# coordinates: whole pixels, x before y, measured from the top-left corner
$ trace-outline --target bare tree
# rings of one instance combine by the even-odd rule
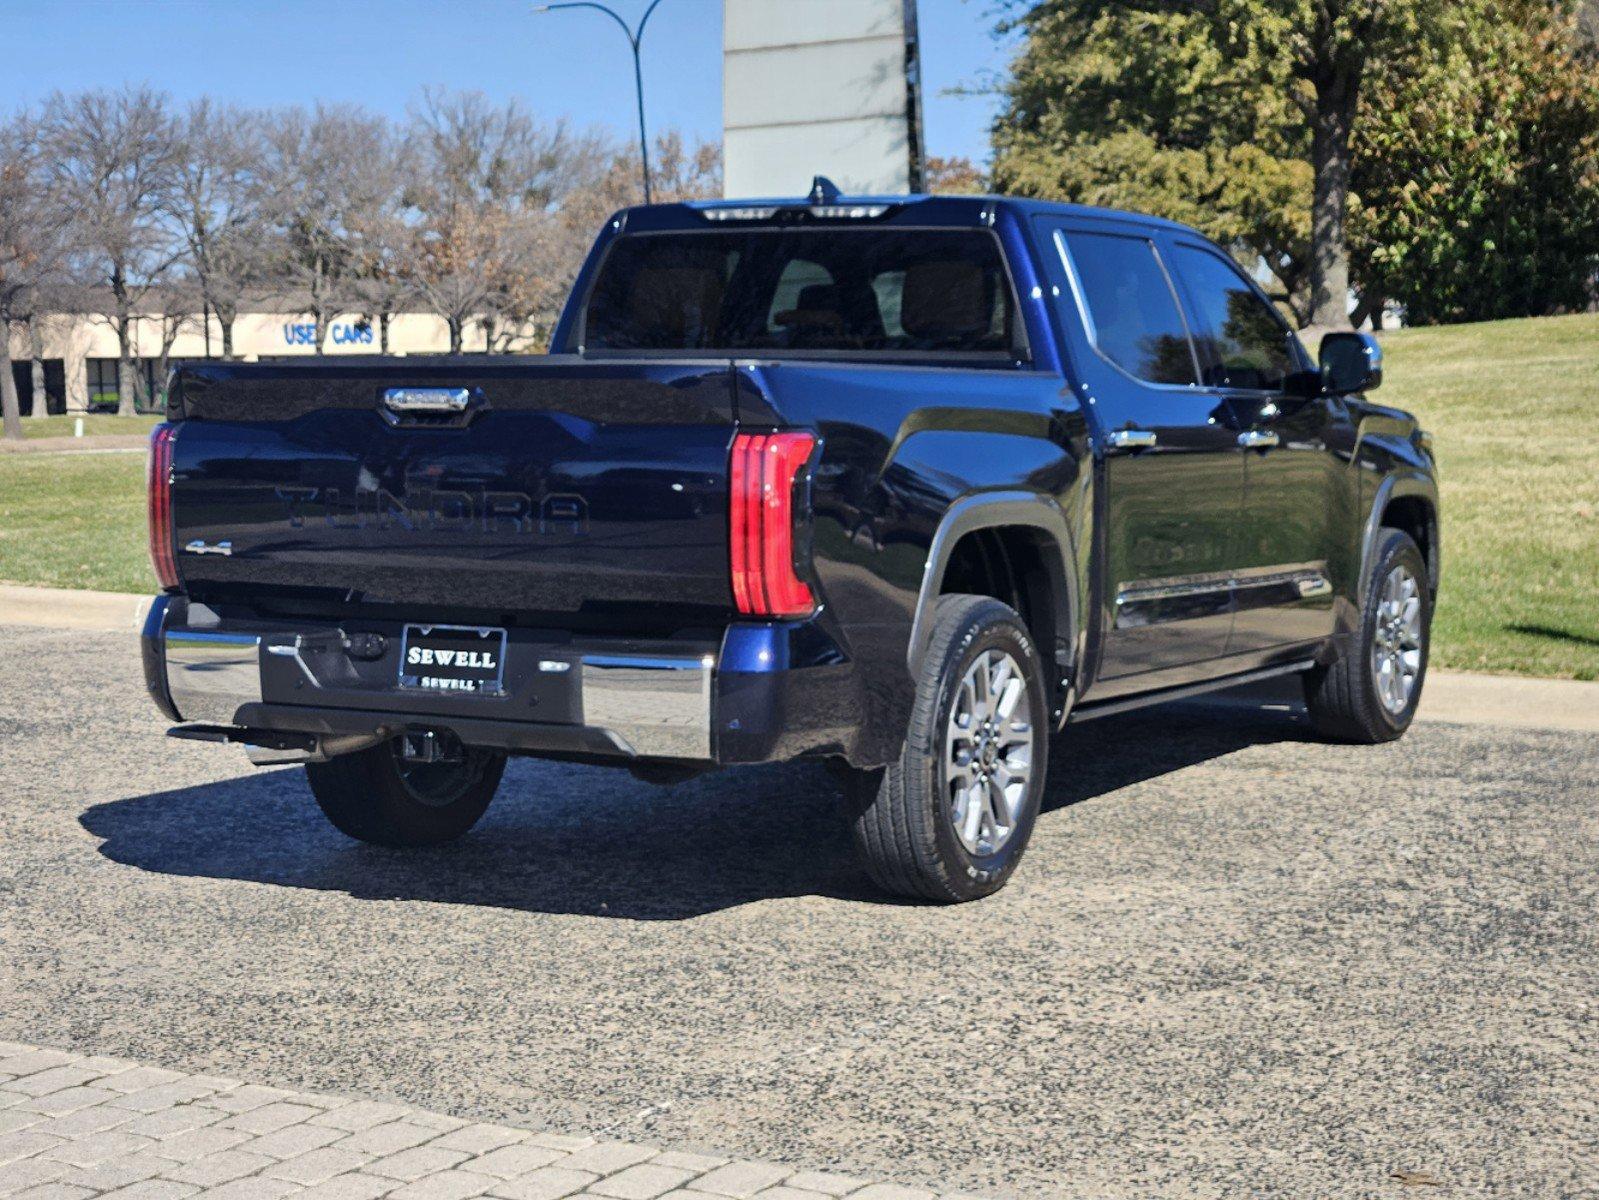
[[[24,115],[0,126],[0,423],[6,438],[21,440],[20,404],[10,350],[12,323],[36,317],[39,295],[61,268],[64,252],[65,209],[48,195],[37,125]],[[34,412],[40,412],[44,404],[40,355],[34,350],[35,373]]]
[[[268,136],[265,178],[274,201],[268,210],[278,230],[282,287],[292,298],[294,309],[313,320],[315,353],[323,354],[330,320],[356,302],[350,284],[359,264],[351,224],[367,204],[373,183],[363,165],[387,157],[393,136],[386,122],[354,106],[318,104],[312,112],[296,108],[273,115]]]
[[[546,231],[551,214],[567,196],[598,176],[613,152],[606,140],[596,134],[574,134],[562,122],[544,126],[515,101],[497,107],[478,93],[447,94],[429,90],[413,113],[409,140],[416,157],[415,181],[406,194],[412,215],[413,245],[407,268],[418,296],[450,326],[451,353],[461,353],[466,325],[474,318],[485,320],[485,341],[490,347],[526,292],[525,282],[541,275],[540,250],[550,243]]]
[[[363,175],[347,222],[352,246],[352,268],[349,288],[354,301],[365,316],[377,324],[380,354],[389,355],[391,319],[415,293],[405,266],[411,243],[411,231],[404,217],[404,191],[410,172],[410,147],[398,138],[388,138],[373,157],[354,167]]]
[[[582,266],[595,233],[613,212],[641,202],[636,153],[605,147],[576,158],[566,171],[568,184],[558,199],[526,226],[534,249],[510,278],[510,286],[493,299],[508,330],[501,340],[510,348],[510,330],[531,330],[534,343],[546,341]],[[680,133],[671,129],[656,138],[651,151],[651,181],[653,196],[661,203],[710,198],[721,195],[721,152],[716,142],[687,143]]]
[[[672,129],[656,138],[652,156],[651,182],[653,195],[661,203],[716,198],[722,195],[722,161],[720,145],[716,142],[697,140],[691,148],[678,130]]]
[[[113,92],[101,90],[68,96],[58,92],[46,103],[42,120],[43,138],[54,190],[61,204],[71,206],[73,250],[83,287],[84,309],[109,322],[118,337],[119,415],[134,413],[135,375],[135,319],[149,290],[160,282],[181,250],[161,223],[161,200],[169,187],[176,154],[176,130],[165,95],[140,86]]]
[[[199,318],[197,311],[202,308],[201,290],[197,279],[191,277],[179,280],[163,289],[161,312],[148,317],[146,323],[156,324],[159,341],[153,377],[161,405],[164,410],[167,397],[167,379],[171,369],[172,350],[179,336],[194,326]],[[151,395],[146,400],[154,401],[158,397]],[[144,378],[141,373],[140,380],[142,386]]]
[[[266,188],[261,174],[265,159],[260,116],[203,98],[191,104],[181,120],[174,163],[162,201],[163,210],[185,248],[185,264],[193,277],[196,307],[214,313],[220,326],[222,358],[232,360],[234,327],[245,293],[265,283],[271,263]]]

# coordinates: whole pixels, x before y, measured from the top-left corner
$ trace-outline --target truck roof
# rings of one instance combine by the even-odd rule
[[[901,210],[893,219],[906,219],[910,212],[929,206],[938,208],[938,220],[959,222],[963,215],[974,224],[979,223],[985,210],[999,207],[1008,208],[1020,215],[1046,215],[1108,218],[1160,228],[1198,233],[1190,226],[1146,213],[1111,208],[1012,196],[923,194],[841,195],[829,201],[830,207],[851,208],[892,207]],[[625,210],[630,214],[639,212],[686,209],[701,213],[745,209],[802,209],[812,207],[816,201],[804,196],[696,200],[673,204],[641,206]]]

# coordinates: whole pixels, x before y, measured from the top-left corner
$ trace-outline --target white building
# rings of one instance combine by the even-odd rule
[[[45,385],[49,412],[82,412],[118,406],[118,345],[115,331],[103,318],[76,314],[55,314],[41,318]],[[304,314],[257,311],[239,315],[233,326],[233,355],[241,361],[266,361],[315,355],[315,326]],[[135,400],[141,408],[158,407],[164,379],[162,346],[167,334],[167,321],[157,313],[136,319],[134,331],[135,357],[142,382]],[[388,352],[395,355],[448,353],[450,342],[447,322],[432,314],[406,312],[389,317]],[[198,315],[182,318],[165,356],[166,365],[222,356],[221,323],[213,316],[208,323]],[[382,335],[377,321],[356,313],[337,316],[329,324],[322,351],[329,356],[379,354]],[[12,325],[10,347],[23,414],[32,412],[33,393],[30,337],[21,325]],[[486,350],[486,333],[480,323],[467,328],[463,348],[466,353]],[[532,349],[528,338],[517,338],[514,349]]]

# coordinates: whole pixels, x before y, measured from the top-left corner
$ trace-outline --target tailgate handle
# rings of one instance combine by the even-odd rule
[[[428,388],[406,387],[386,389],[383,395],[383,402],[386,408],[397,414],[458,414],[465,411],[470,401],[470,391],[465,388]]]

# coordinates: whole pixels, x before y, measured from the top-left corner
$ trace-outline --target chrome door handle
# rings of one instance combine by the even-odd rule
[[[388,388],[383,394],[384,406],[393,412],[404,414],[441,414],[458,413],[464,411],[470,402],[471,392],[465,388],[415,387]]]
[[[185,544],[184,551],[189,554],[202,555],[211,554],[225,556],[232,556],[232,540],[225,540],[212,544],[200,539],[195,539]]]
[[[1265,449],[1278,446],[1280,442],[1280,437],[1276,432],[1267,430],[1248,430],[1238,434],[1237,443],[1240,447],[1247,449]]]
[[[1107,449],[1118,450],[1132,450],[1152,448],[1157,444],[1157,434],[1151,431],[1135,429],[1123,429],[1109,432],[1106,436]]]

